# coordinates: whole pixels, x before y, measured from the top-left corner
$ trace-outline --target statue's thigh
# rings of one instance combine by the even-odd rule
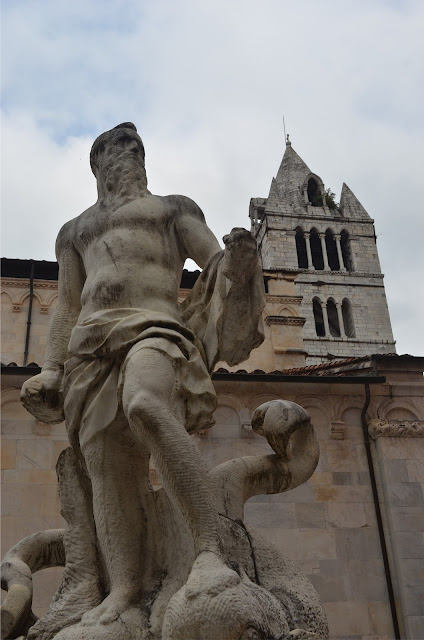
[[[122,399],[123,408],[126,415],[130,416],[132,410],[154,410],[163,407],[171,408],[174,400],[176,377],[171,359],[160,351],[147,347],[139,349],[130,355],[126,363]]]

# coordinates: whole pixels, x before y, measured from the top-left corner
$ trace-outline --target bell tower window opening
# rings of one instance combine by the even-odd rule
[[[308,200],[312,206],[317,207],[323,207],[323,200],[318,183],[313,177],[308,180],[307,191]]]
[[[342,230],[340,237],[340,241],[343,260],[345,268],[350,272],[354,271],[351,253],[350,241],[348,232],[346,230]]]
[[[352,309],[350,301],[346,297],[342,303],[342,314],[345,333],[347,337],[355,338],[355,331],[354,327]]]
[[[302,229],[297,228],[295,238],[298,263],[298,267],[302,269],[307,269],[309,265],[308,266],[308,261],[306,245],[305,237]]]
[[[312,258],[312,263],[316,270],[324,270],[324,262],[323,258],[321,242],[318,233],[316,229],[312,229],[310,233],[310,242]]]
[[[331,298],[327,302],[327,311],[330,335],[334,337],[340,337],[341,335],[339,322],[337,310],[335,303]]]
[[[313,302],[313,310],[315,325],[316,333],[318,337],[325,337],[325,327],[324,323],[323,312],[320,300],[314,297]]]
[[[331,230],[327,229],[325,233],[325,243],[326,247],[329,266],[332,271],[340,271],[340,265],[338,256],[337,251],[336,240],[335,242],[334,236]]]

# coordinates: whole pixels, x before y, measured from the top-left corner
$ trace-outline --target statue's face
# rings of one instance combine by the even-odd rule
[[[95,162],[96,170],[102,173],[108,173],[111,169],[127,169],[131,168],[135,170],[142,168],[144,169],[144,149],[141,139],[136,132],[130,129],[121,129],[113,131],[113,135],[107,136],[100,142],[99,147],[96,153]]]

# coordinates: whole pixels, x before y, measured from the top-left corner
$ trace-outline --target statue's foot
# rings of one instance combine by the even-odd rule
[[[134,607],[127,610],[116,620],[108,624],[102,624],[98,622],[96,625],[86,625],[81,622],[80,623],[62,630],[53,640],[153,640],[153,639],[148,627],[148,622],[145,615],[140,609],[140,607]]]
[[[315,633],[313,632],[300,629],[296,629],[289,632],[289,633],[287,637],[291,640],[291,639],[296,640],[319,640],[319,636]]]
[[[103,625],[107,625],[116,621],[121,615],[123,613],[134,605],[134,593],[124,589],[116,589],[109,594],[99,605],[84,614],[81,620],[82,625],[87,626],[91,626],[99,624]]]
[[[234,571],[227,566],[221,557],[214,553],[209,551],[204,551],[199,554],[193,565],[185,587],[185,595],[187,599],[192,599],[196,597],[200,594],[206,594],[210,596],[216,595],[225,589],[237,585],[240,581],[240,576]]]
[[[63,586],[59,591],[52,602],[46,614],[41,618],[30,628],[27,636],[27,640],[51,640],[61,630],[69,626],[74,625],[80,621],[84,613],[91,610],[98,605],[101,600],[98,583],[89,578],[81,580],[77,585],[71,585],[66,581],[63,582]]]
[[[237,584],[220,591],[217,595],[211,596],[203,590],[196,599],[187,599],[186,588],[182,587],[170,600],[165,613],[162,631],[162,640],[186,640],[195,638],[199,640],[256,640],[262,638],[292,640],[296,638],[288,635],[289,629],[284,608],[270,592],[251,582],[244,574]]]

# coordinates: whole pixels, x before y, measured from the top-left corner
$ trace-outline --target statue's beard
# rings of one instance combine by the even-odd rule
[[[100,164],[97,178],[99,190],[99,198],[100,202],[105,204],[117,200],[120,205],[149,193],[147,189],[147,178],[144,166],[133,152],[121,150]]]

